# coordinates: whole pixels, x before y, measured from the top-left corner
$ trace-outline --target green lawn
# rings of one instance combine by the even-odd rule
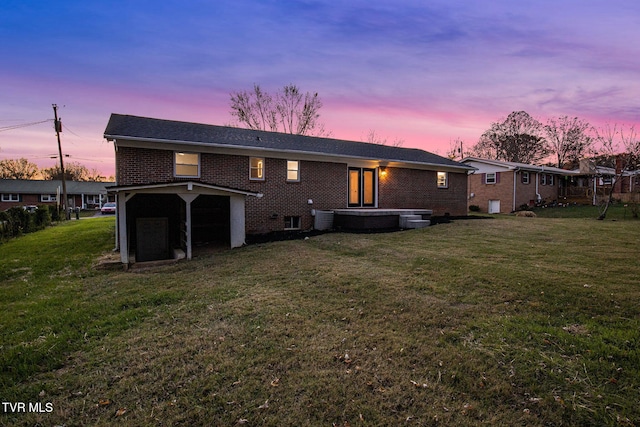
[[[415,425],[524,425],[531,426],[588,425],[640,425],[640,234],[639,221],[599,221],[588,218],[521,218],[502,216],[492,219],[462,220],[418,230],[375,235],[334,233],[303,240],[254,245],[147,270],[100,269],[96,261],[113,247],[114,217],[72,221],[0,245],[1,401],[50,403],[53,412],[1,414],[0,425],[170,425],[329,425],[348,426]]]
[[[533,210],[537,216],[547,218],[578,218],[593,219],[598,217],[602,208],[603,207],[597,206],[572,205],[565,207],[537,208]],[[638,215],[638,205],[633,203],[614,203],[609,208],[605,219],[618,221],[623,220],[637,220],[634,214]]]

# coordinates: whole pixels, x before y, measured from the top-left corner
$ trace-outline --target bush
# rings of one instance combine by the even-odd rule
[[[469,207],[469,211],[474,212],[480,212],[480,207],[477,205],[470,205]]]
[[[35,217],[36,225],[38,229],[42,229],[50,225],[51,225],[52,220],[50,212],[49,207],[45,205],[40,205],[35,213]]]
[[[48,205],[48,207],[50,215],[52,221],[58,221],[61,219],[60,212],[57,206],[58,205]]]
[[[526,211],[530,210],[530,209],[529,205],[525,203],[525,204],[520,205],[518,210],[522,211]]]
[[[0,240],[4,240],[46,228],[52,223],[52,216],[49,207],[44,205],[39,207],[35,211],[30,212],[20,207],[14,207],[0,213]]]

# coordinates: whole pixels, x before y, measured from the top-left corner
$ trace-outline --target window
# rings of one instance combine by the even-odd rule
[[[175,152],[175,177],[200,177],[200,157],[199,153],[195,153]]]
[[[285,222],[284,229],[287,230],[296,230],[300,229],[300,217],[298,216],[285,216],[284,218]]]
[[[42,194],[40,197],[41,202],[55,202],[56,200],[56,195]]]
[[[599,178],[599,185],[612,185],[613,179],[614,178],[610,175],[603,175],[603,176]]]
[[[292,161],[288,160],[287,163],[287,181],[295,182],[300,180],[299,169],[299,165],[300,167],[299,161]]]
[[[554,175],[548,175],[548,180],[547,178],[548,184],[549,185],[554,185]]]
[[[252,157],[250,160],[250,180],[264,180],[264,158],[256,158]]]
[[[1,197],[1,201],[4,202],[18,202],[20,201],[20,197],[19,194],[2,194]]]
[[[440,188],[448,188],[448,173],[446,172],[437,172],[437,187]]]
[[[496,184],[497,180],[497,176],[496,178],[497,173],[493,172],[495,173],[486,173],[485,180],[485,184]]]
[[[540,184],[543,185],[547,185],[547,175],[543,174],[541,174],[540,177]]]
[[[521,174],[521,182],[524,184],[529,184],[530,180],[530,176],[528,171],[523,171]]]
[[[371,207],[375,206],[376,180],[376,173],[375,169],[355,168],[349,168],[348,175],[348,188],[349,192],[348,197],[348,207]]]

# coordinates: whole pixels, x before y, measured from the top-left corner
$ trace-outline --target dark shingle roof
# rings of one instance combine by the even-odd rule
[[[62,180],[22,180],[0,179],[0,193],[38,194],[56,194],[58,188],[62,188]],[[106,194],[106,187],[115,184],[112,182],[98,182],[76,181],[66,181],[67,194]]]
[[[472,169],[467,166],[441,156],[419,149],[397,147],[328,138],[306,136],[213,125],[155,119],[128,115],[112,114],[104,134],[107,139],[128,139],[161,142],[167,142],[250,148],[273,151],[307,153],[354,158],[394,161],[418,164],[439,165],[463,169]]]

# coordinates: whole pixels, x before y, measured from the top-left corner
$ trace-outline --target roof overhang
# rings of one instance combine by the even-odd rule
[[[470,166],[461,164],[457,165],[448,165],[436,163],[420,162],[414,162],[402,160],[352,156],[322,152],[307,151],[301,150],[274,149],[250,146],[176,140],[172,140],[105,134],[105,139],[114,141],[116,146],[141,148],[158,149],[173,151],[197,150],[197,152],[236,155],[241,154],[251,156],[268,156],[273,158],[288,159],[294,157],[301,160],[334,162],[335,163],[361,164],[365,166],[381,166],[457,172],[461,173],[475,170]]]
[[[543,173],[572,176],[572,175],[576,175],[575,171],[562,169],[555,167],[540,165],[542,166],[511,162],[505,162],[496,160],[469,157],[460,161],[463,163],[479,163],[493,166],[503,168],[509,171],[521,171]]]

